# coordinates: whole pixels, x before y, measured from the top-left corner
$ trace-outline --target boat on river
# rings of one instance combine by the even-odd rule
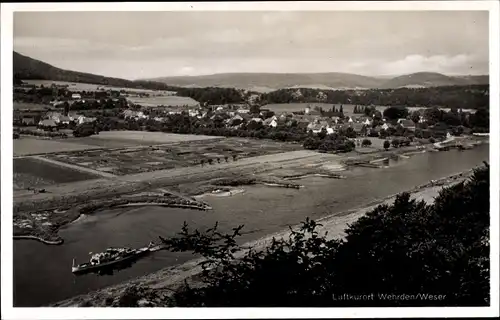
[[[81,264],[75,265],[75,259],[73,259],[72,270],[73,273],[81,273],[95,270],[121,263],[127,261],[131,260],[136,259],[148,253],[157,251],[162,249],[164,247],[161,245],[156,245],[152,242],[147,246],[142,248],[136,249],[132,249],[127,247],[117,248],[112,247],[108,248],[103,252],[92,254],[91,252],[91,257],[89,261]]]

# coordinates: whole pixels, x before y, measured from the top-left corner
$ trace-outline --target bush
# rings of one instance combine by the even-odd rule
[[[369,146],[373,145],[372,144],[371,140],[368,139],[364,139],[362,142],[362,146],[364,147]]]
[[[398,148],[400,145],[400,141],[399,139],[396,139],[392,140],[391,144],[394,148]]]
[[[76,137],[85,137],[90,136],[96,133],[96,131],[93,124],[89,123],[85,123],[77,126],[73,132],[73,135]]]
[[[176,306],[189,307],[367,307],[438,306],[488,306],[489,301],[489,165],[476,170],[469,180],[441,190],[434,203],[429,205],[422,201],[411,200],[408,193],[399,194],[392,205],[381,204],[347,228],[345,240],[329,240],[318,232],[319,224],[307,218],[298,230],[292,230],[287,239],[273,239],[269,246],[261,250],[250,249],[239,259],[235,259],[235,253],[243,249],[235,241],[244,226],[237,227],[227,234],[219,232],[217,224],[205,232],[191,231],[185,223],[179,236],[161,240],[173,251],[191,251],[207,258],[202,264],[203,271],[201,275],[202,285],[191,288],[187,283],[174,294],[173,300]],[[381,299],[378,294],[441,295],[441,299]],[[373,299],[334,299],[344,294],[353,295],[375,295]],[[137,299],[133,298],[125,305],[133,305]]]

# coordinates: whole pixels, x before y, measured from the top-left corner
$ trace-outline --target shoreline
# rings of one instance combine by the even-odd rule
[[[180,286],[186,281],[196,284],[198,276],[202,270],[199,264],[204,258],[195,258],[179,265],[170,266],[155,272],[148,274],[117,284],[50,304],[49,307],[76,307],[90,303],[96,307],[106,307],[106,299],[113,298],[119,297],[128,287],[135,285],[140,285],[152,290],[162,290],[171,292]],[[315,220],[323,224],[319,231],[323,234],[328,230],[328,237],[336,238],[344,236],[344,230],[348,225],[379,205],[393,201],[397,195],[406,192],[410,193],[413,198],[425,196],[425,192],[438,193],[442,188],[450,186],[467,179],[472,172],[472,169],[467,170],[443,177],[417,186],[407,191],[402,191],[396,194],[390,195],[380,199],[375,200],[361,206],[340,212],[333,213]],[[289,234],[290,229],[288,228],[281,231],[269,234],[253,241],[250,241],[240,246],[244,248],[252,247],[257,250],[262,249],[274,238],[285,237]],[[249,249],[245,249],[235,253],[235,259],[240,258]],[[291,229],[295,229],[299,226],[292,226]]]
[[[43,243],[49,245],[61,245],[65,242],[64,241],[62,238],[59,240],[53,241],[44,239],[36,236],[28,235],[14,235],[13,238],[15,240],[35,240]]]

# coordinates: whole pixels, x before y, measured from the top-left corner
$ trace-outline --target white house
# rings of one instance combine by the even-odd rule
[[[276,117],[273,117],[269,118],[264,121],[264,125],[272,127],[277,127],[278,123]]]
[[[241,108],[237,110],[237,113],[246,114],[250,113],[250,109],[245,108]]]
[[[253,118],[248,122],[254,122],[261,123],[264,121],[260,118]]]
[[[75,100],[80,100],[82,98],[80,94],[75,93],[73,94],[72,94],[71,98]]]
[[[390,127],[386,124],[388,123],[384,123],[381,127],[382,129],[386,130]]]
[[[353,119],[350,117],[349,116],[348,123],[353,123]]]
[[[372,122],[368,119],[366,119],[363,123],[363,124],[368,126],[372,124]]]

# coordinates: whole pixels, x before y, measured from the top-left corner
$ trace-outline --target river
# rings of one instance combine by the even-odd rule
[[[66,240],[63,246],[50,246],[28,240],[14,240],[14,306],[19,307],[30,307],[41,306],[134,278],[194,258],[190,253],[173,253],[162,251],[138,261],[129,268],[121,270],[113,275],[101,276],[92,274],[75,277],[71,271],[72,258],[76,258],[80,263],[87,259],[90,251],[98,252],[110,246],[120,246],[139,247],[158,239],[158,235],[171,236],[179,231],[184,221],[195,228],[210,228],[217,220],[224,231],[241,224],[245,225],[241,242],[251,241],[298,223],[308,217],[315,219],[334,213],[358,207],[377,199],[405,190],[438,178],[478,166],[489,159],[489,144],[465,151],[452,150],[447,152],[425,153],[413,155],[409,159],[391,160],[389,167],[383,169],[357,168],[344,172],[348,179],[339,180],[314,177],[298,180],[306,187],[300,190],[255,186],[245,187],[246,192],[229,197],[207,197],[203,199],[214,208],[210,212],[183,209],[154,207],[124,208],[104,211],[85,217],[61,230],[60,235]]]

